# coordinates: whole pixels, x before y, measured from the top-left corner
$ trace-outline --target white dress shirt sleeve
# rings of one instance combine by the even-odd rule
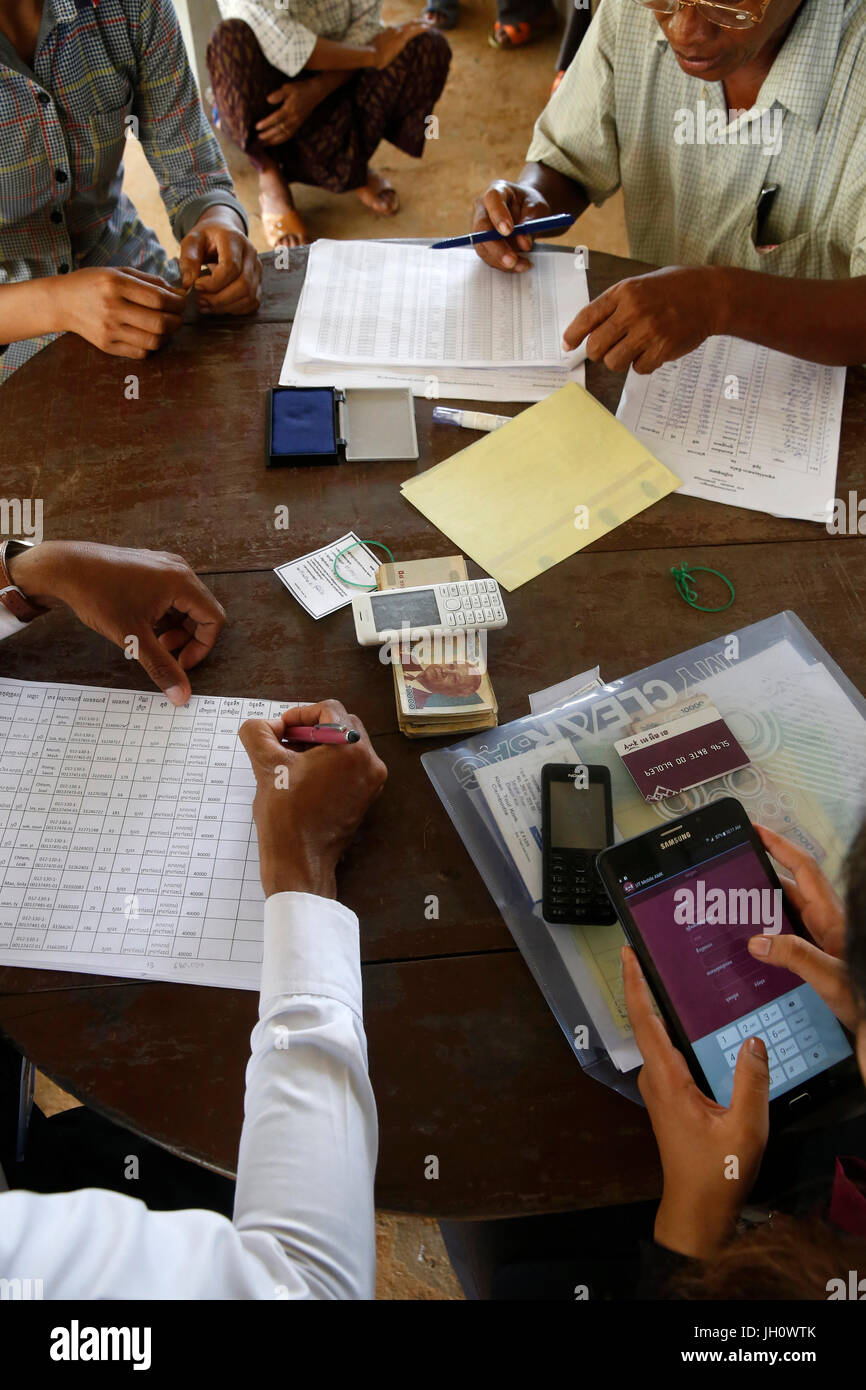
[[[300,893],[280,893],[266,900],[259,1020],[252,1034],[233,1221],[207,1210],[152,1212],[134,1197],[93,1189],[48,1196],[16,1190],[0,1194],[0,1278],[42,1280],[43,1298],[142,1299],[302,1299],[373,1298],[375,1287],[375,1244],[373,1186],[377,1149],[376,1110],[368,1075],[362,1015],[358,922],[354,914],[336,902]]]

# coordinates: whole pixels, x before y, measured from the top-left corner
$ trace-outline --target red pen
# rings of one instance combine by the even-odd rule
[[[290,742],[300,742],[318,744],[351,744],[360,741],[360,734],[356,731],[345,726],[321,723],[315,726],[286,726],[284,730],[283,741]]]

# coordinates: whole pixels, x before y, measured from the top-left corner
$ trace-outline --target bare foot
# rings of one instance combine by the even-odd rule
[[[270,248],[285,247],[289,248],[309,244],[311,239],[303,222],[296,210],[288,187],[276,167],[261,170],[259,178],[259,201],[265,238]]]
[[[396,214],[400,206],[398,194],[388,179],[383,175],[371,168],[367,168],[367,185],[354,191],[363,204],[379,215],[386,216],[392,216]]]

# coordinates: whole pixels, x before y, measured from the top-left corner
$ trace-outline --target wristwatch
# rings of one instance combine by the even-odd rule
[[[7,539],[0,544],[0,602],[20,623],[28,623],[48,610],[28,599],[20,589],[13,583],[6,563],[24,550],[32,548],[34,542]]]

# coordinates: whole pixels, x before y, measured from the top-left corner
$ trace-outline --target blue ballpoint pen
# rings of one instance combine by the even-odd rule
[[[554,235],[568,230],[576,220],[574,215],[565,213],[528,221],[515,227],[509,236],[523,235],[532,236]],[[506,239],[504,234],[494,229],[490,229],[444,240],[433,245],[430,249],[447,249],[471,246],[485,242]]]

